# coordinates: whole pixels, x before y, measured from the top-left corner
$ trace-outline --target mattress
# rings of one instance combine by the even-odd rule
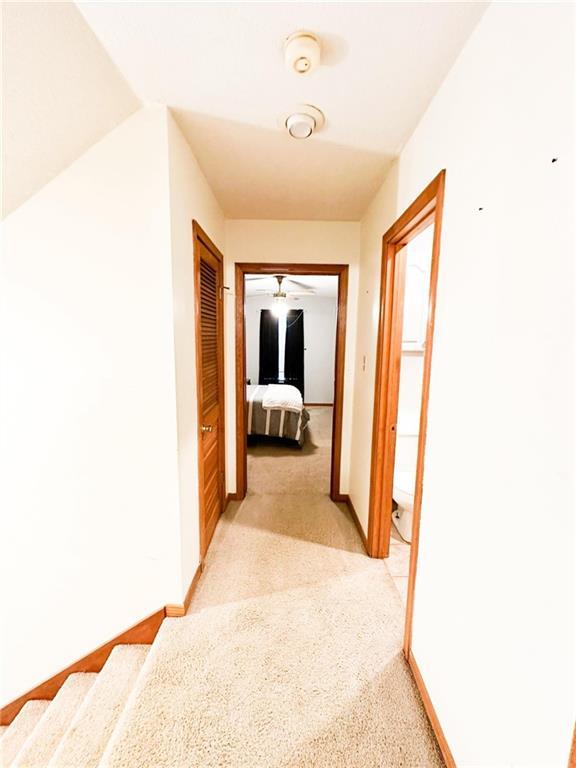
[[[247,385],[247,435],[254,435],[280,438],[295,441],[302,447],[305,437],[305,431],[310,418],[308,411],[302,406],[300,411],[282,408],[263,408],[263,402],[269,385]]]

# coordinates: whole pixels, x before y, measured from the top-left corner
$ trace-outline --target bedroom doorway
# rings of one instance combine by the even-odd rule
[[[248,469],[249,441],[259,443],[257,448],[250,448],[250,456],[270,438],[270,443],[283,444],[278,448],[270,447],[266,455],[301,449],[305,453],[311,451],[311,441],[307,441],[309,427],[317,443],[330,446],[330,467],[326,479],[330,497],[334,501],[345,501],[340,491],[340,475],[348,270],[348,265],[277,264],[236,263],[235,280],[236,314],[236,462],[237,490],[234,499],[244,499],[248,489]],[[333,296],[333,323],[324,328],[306,311],[306,305],[319,293]],[[309,377],[314,367],[322,372],[323,384]],[[313,330],[318,344],[317,350],[307,349]]]

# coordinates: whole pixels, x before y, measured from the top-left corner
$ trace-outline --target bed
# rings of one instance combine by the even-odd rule
[[[301,395],[298,389],[290,385],[276,384],[267,385],[247,385],[247,432],[249,436],[259,436],[280,438],[296,442],[301,448],[304,443],[306,428],[310,418],[308,411],[304,408]]]

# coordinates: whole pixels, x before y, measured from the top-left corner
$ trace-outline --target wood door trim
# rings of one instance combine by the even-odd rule
[[[247,424],[245,404],[246,359],[245,340],[245,288],[244,271],[238,262],[235,266],[235,391],[236,413],[236,485],[235,498],[240,501],[247,495]]]
[[[382,254],[382,271],[377,348],[371,466],[368,536],[368,551],[372,557],[388,557],[389,551],[391,521],[386,500],[391,493],[393,478],[393,466],[396,420],[398,405],[398,385],[401,348],[402,312],[402,260],[396,259],[397,253],[412,239],[430,224],[436,222],[433,248],[430,287],[430,303],[431,309],[427,331],[427,340],[424,357],[423,395],[421,410],[421,424],[424,415],[424,432],[420,431],[418,465],[423,464],[423,456],[429,385],[429,374],[433,325],[433,308],[435,304],[439,239],[445,175],[443,170],[426,188],[389,229],[383,237]],[[414,518],[416,514],[417,501],[415,497]],[[420,480],[423,474],[420,466]]]
[[[415,494],[414,499],[412,539],[407,596],[407,604],[404,639],[404,653],[408,655],[411,651],[415,586],[418,556],[425,456],[432,356],[433,349],[438,275],[443,211],[445,182],[445,171],[443,170],[434,180],[431,185],[435,194],[434,224],[429,295],[429,307],[423,368],[422,393],[422,402],[420,416]]]
[[[571,747],[568,762],[568,768],[576,768],[576,724],[575,724],[573,732]]]
[[[202,563],[208,547],[205,532],[204,466],[202,449],[202,422],[203,418],[202,403],[201,319],[200,312],[201,303],[200,288],[200,242],[220,262],[220,275],[223,285],[224,256],[195,219],[192,224],[194,272],[195,326],[196,370],[197,398],[197,422],[199,502],[200,540],[200,554]],[[222,426],[222,433],[219,442],[220,499],[220,512],[225,509],[225,444],[226,440],[225,423],[224,355],[224,324],[223,297],[219,295],[220,307],[220,322],[218,352],[218,398],[221,406],[219,416]]]
[[[245,326],[244,308],[245,302],[245,274],[275,274],[279,273],[305,275],[333,275],[338,277],[338,302],[335,357],[335,382],[333,412],[333,431],[331,465],[330,495],[333,500],[338,500],[340,493],[344,383],[348,281],[349,268],[347,264],[244,263],[236,262],[235,267],[235,341],[236,401],[236,491],[234,498],[240,500],[245,497],[247,490],[247,470],[245,388],[246,371]]]
[[[456,768],[456,764],[432,702],[425,684],[417,664],[411,651],[410,651],[406,658],[408,664],[411,671],[429,721],[437,741],[441,753],[447,768]]]
[[[336,338],[335,367],[335,382],[334,397],[332,443],[330,495],[333,500],[341,494],[340,483],[341,469],[344,383],[345,367],[345,350],[347,311],[348,279],[348,265],[339,273],[338,290],[338,300]]]
[[[383,240],[381,296],[377,351],[370,490],[368,544],[370,555],[377,557],[387,557],[389,552],[391,520],[384,497],[391,496],[395,437],[391,429],[395,424],[398,405],[398,379],[397,362],[392,359],[400,354],[401,322],[394,314],[398,306],[398,282],[396,253],[429,224],[434,225],[429,293],[429,309],[423,367],[422,391],[413,518],[405,628],[403,648],[407,659],[410,654],[411,648],[415,585],[418,553],[428,409],[441,232],[445,182],[445,172],[443,169],[384,235]]]

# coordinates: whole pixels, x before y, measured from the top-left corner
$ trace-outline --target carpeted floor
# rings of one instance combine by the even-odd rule
[[[384,562],[368,559],[346,507],[333,504],[327,495],[330,458],[330,408],[311,410],[310,434],[302,451],[288,447],[258,446],[249,450],[249,493],[243,503],[230,505],[217,527],[198,589],[186,619],[166,619],[149,654],[101,765],[110,768],[172,768],[188,766],[243,768],[396,768],[423,768],[443,765],[420,701],[400,651],[403,619],[402,604]]]
[[[309,494],[329,494],[331,446],[332,407],[309,407],[310,417],[305,444],[301,449],[289,445],[262,443],[248,448],[248,493],[253,495],[267,493],[278,495],[286,493]]]

